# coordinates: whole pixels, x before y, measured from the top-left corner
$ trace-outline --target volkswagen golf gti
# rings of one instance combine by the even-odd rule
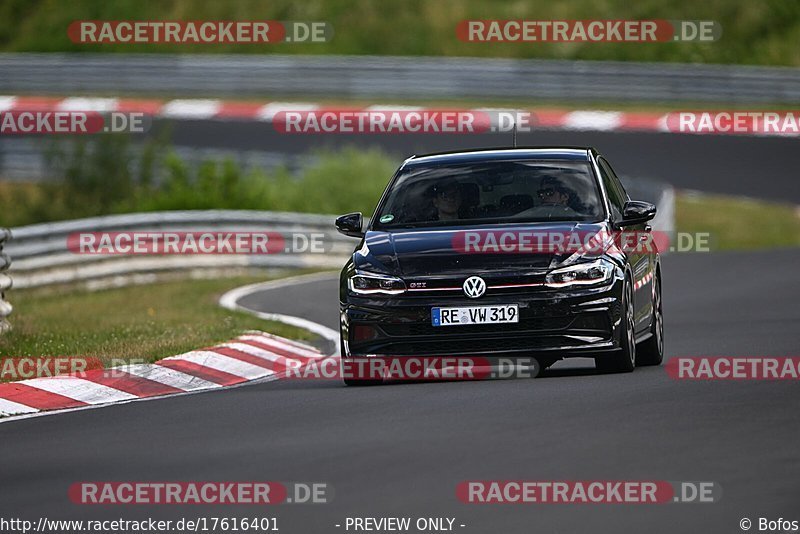
[[[340,321],[342,361],[365,358],[446,357],[472,356],[509,361],[534,359],[543,369],[566,357],[593,357],[598,370],[629,373],[638,365],[659,365],[663,357],[663,325],[660,257],[648,222],[657,214],[655,205],[631,199],[607,160],[592,148],[516,148],[455,152],[412,157],[404,161],[389,182],[365,230],[362,213],[350,213],[335,220],[338,232],[361,239],[342,271],[340,281]],[[344,382],[353,385],[365,382],[348,376]]]

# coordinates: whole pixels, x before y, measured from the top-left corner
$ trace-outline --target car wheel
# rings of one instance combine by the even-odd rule
[[[356,377],[352,377],[348,378],[344,366],[345,359],[344,355],[345,353],[344,344],[340,342],[340,368],[342,380],[346,386],[369,386],[382,384],[383,381],[379,379],[376,380],[364,379]]]
[[[601,358],[595,358],[596,369],[606,372],[630,372],[634,370],[636,362],[636,347],[634,333],[634,322],[633,291],[631,281],[627,277],[623,290],[621,321],[621,326],[622,330],[620,342],[622,347],[613,353]]]
[[[379,385],[384,382],[380,379],[373,379],[351,378],[346,377],[343,369],[342,374],[342,379],[345,385],[350,387],[361,386],[370,386]]]
[[[663,362],[664,348],[664,332],[662,303],[661,286],[660,277],[656,276],[654,283],[653,314],[651,325],[651,336],[637,348],[637,362],[641,365],[659,365]]]

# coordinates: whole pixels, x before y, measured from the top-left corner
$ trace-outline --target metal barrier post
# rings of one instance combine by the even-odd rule
[[[11,238],[11,234],[9,230],[4,228],[0,228],[0,335],[12,327],[6,318],[12,313],[12,306],[5,299],[5,291],[11,288],[12,282],[11,277],[5,272],[10,265],[11,261],[7,254],[3,253],[3,246],[4,242]]]

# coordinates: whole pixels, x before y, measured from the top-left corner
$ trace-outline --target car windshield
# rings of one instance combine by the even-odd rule
[[[410,166],[398,176],[377,213],[372,227],[382,229],[436,226],[559,221],[597,221],[602,219],[603,212],[599,190],[588,163],[558,160],[524,160],[429,166]]]

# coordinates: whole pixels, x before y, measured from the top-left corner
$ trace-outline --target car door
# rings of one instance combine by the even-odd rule
[[[655,262],[654,255],[642,240],[649,239],[650,226],[645,223],[629,226],[622,229],[628,234],[623,242],[629,244],[626,251],[630,261],[633,272],[634,288],[634,306],[636,330],[638,332],[648,327],[652,311],[652,279],[654,274]],[[611,206],[612,220],[621,221],[625,202],[630,199],[621,182],[605,158],[599,157],[598,162]]]

